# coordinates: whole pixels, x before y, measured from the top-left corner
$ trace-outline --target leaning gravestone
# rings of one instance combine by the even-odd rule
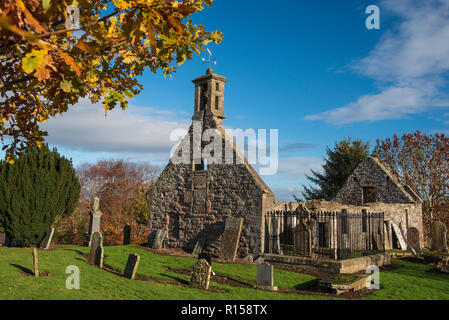
[[[131,227],[127,224],[126,224],[123,231],[123,245],[129,245],[131,242]]]
[[[199,238],[196,244],[192,253],[195,256],[201,253],[205,245],[206,239],[207,238]]]
[[[219,256],[221,260],[232,262],[235,260],[237,253],[243,221],[243,218],[228,218],[225,223],[225,227],[224,232],[222,236],[222,245],[221,250]]]
[[[421,250],[419,233],[418,229],[414,227],[410,227],[407,231],[407,245],[409,249],[410,250],[416,252],[413,254],[420,252]]]
[[[266,262],[263,262],[257,265],[257,286],[263,289],[276,290],[278,289],[275,285],[274,287],[273,272],[273,266]]]
[[[152,248],[155,249],[159,249],[162,247],[163,241],[166,235],[167,230],[165,229],[158,229],[156,233],[153,241]]]
[[[447,229],[445,225],[439,220],[433,222],[432,229],[432,240],[431,249],[435,251],[443,252],[447,252],[448,250],[446,232],[447,234]]]
[[[48,231],[44,240],[42,244],[42,246],[45,250],[49,249],[52,239],[54,232],[55,229],[52,226],[49,231]]]
[[[132,280],[136,277],[135,276],[140,260],[140,256],[136,254],[130,254],[128,258],[127,264],[126,264],[124,272],[124,277],[128,278]]]
[[[400,248],[403,250],[407,250],[407,245],[402,234],[401,230],[395,223],[391,223],[391,227],[392,226],[396,236],[399,242]]]
[[[209,287],[210,278],[212,269],[211,268],[211,267],[205,259],[201,259],[193,265],[192,269],[191,286],[193,287],[207,290]]]
[[[92,236],[91,245],[91,249],[87,260],[88,264],[95,265],[96,258],[97,254],[97,248],[103,245],[103,238],[100,232],[95,232]]]

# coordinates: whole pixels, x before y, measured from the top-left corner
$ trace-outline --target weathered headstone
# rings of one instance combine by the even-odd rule
[[[131,244],[131,226],[130,226],[127,224],[126,224],[123,231],[123,245],[127,245]]]
[[[103,244],[103,238],[100,232],[95,232],[92,236],[91,245],[91,249],[88,257],[87,262],[92,265],[97,265],[95,264],[97,252],[98,247],[102,246]]]
[[[279,215],[273,215],[272,217],[271,228],[272,226],[272,231],[271,235],[273,243],[272,246],[272,253],[278,254],[282,254],[282,252],[280,242],[280,227],[281,219]]]
[[[84,246],[91,247],[91,243],[93,234],[96,232],[100,232],[100,219],[102,215],[102,213],[99,209],[99,198],[95,196],[93,205],[91,210],[89,213],[90,216],[89,229],[88,233],[85,238],[84,245]]]
[[[33,248],[33,272],[35,277],[39,277],[38,262],[37,248]]]
[[[8,244],[8,239],[6,233],[0,233],[0,246],[7,246]]]
[[[212,266],[212,258],[210,254],[206,253],[199,253],[198,256],[198,260],[199,260],[203,259],[207,261],[210,266]]]
[[[275,290],[278,288],[274,286],[273,273],[273,266],[266,262],[263,262],[257,265],[257,286],[264,289]]]
[[[163,241],[166,235],[167,230],[165,229],[158,229],[156,233],[153,241],[152,248],[155,249],[159,249],[162,247]]]
[[[52,226],[49,231],[48,231],[44,240],[42,243],[42,247],[47,250],[48,249],[49,249],[53,236],[54,232],[55,229]]]
[[[206,239],[207,238],[199,238],[193,250],[192,254],[196,256],[197,255],[202,252],[203,249],[205,245]]]
[[[420,237],[418,229],[414,227],[410,227],[407,231],[407,243],[409,250],[411,250],[413,253],[412,249],[417,253],[421,251],[420,241]]]
[[[211,272],[212,271],[211,267],[205,259],[201,259],[193,265],[192,269],[191,286],[193,287],[207,290],[209,287]]]
[[[95,253],[94,265],[99,267],[102,268],[103,268],[104,253],[104,249],[102,245],[99,245],[96,250]]]
[[[446,252],[448,251],[447,240],[447,229],[445,225],[439,220],[437,220],[433,222],[432,229],[432,240],[431,249],[435,251]]]
[[[395,223],[391,222],[391,225],[396,236],[398,240],[401,250],[407,250],[407,245],[405,241],[401,230]]]
[[[222,236],[222,246],[219,255],[220,259],[227,261],[233,262],[236,258],[243,222],[243,218],[229,218],[226,219],[224,232]]]
[[[134,279],[136,274],[137,270],[140,260],[140,256],[136,254],[129,254],[129,255],[126,266],[125,267],[124,273],[124,277],[128,278],[132,280]]]

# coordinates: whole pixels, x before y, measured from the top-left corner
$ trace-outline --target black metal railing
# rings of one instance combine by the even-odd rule
[[[303,256],[317,258],[339,260],[385,251],[384,218],[384,213],[349,213],[344,210],[340,212],[320,212],[307,214],[299,212],[279,211],[268,212],[265,217],[265,253]]]

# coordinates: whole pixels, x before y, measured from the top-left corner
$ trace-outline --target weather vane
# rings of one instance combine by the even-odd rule
[[[209,68],[211,68],[211,64],[217,65],[216,64],[216,59],[215,57],[212,61],[212,55],[211,51],[207,48],[206,49],[209,54],[209,60],[206,60],[204,57],[202,60],[204,65],[204,63],[209,63]]]

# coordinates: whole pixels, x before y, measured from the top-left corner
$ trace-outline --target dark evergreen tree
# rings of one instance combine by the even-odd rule
[[[320,199],[331,200],[345,183],[350,174],[354,171],[358,164],[365,160],[369,157],[369,142],[364,142],[361,140],[356,140],[351,142],[351,137],[334,144],[336,145],[332,151],[328,146],[326,149],[327,157],[323,166],[323,172],[321,173],[312,170],[312,176],[305,176],[309,181],[313,182],[316,186],[309,187],[303,186],[304,190],[301,195],[307,200],[316,199]]]
[[[10,164],[5,161],[0,162],[0,223],[9,237],[12,245],[17,246],[39,246],[50,228],[58,217],[70,215],[73,211],[80,195],[80,185],[71,161],[59,155],[55,148],[51,152],[46,144],[41,149],[33,148],[26,149],[17,159],[14,164]]]

